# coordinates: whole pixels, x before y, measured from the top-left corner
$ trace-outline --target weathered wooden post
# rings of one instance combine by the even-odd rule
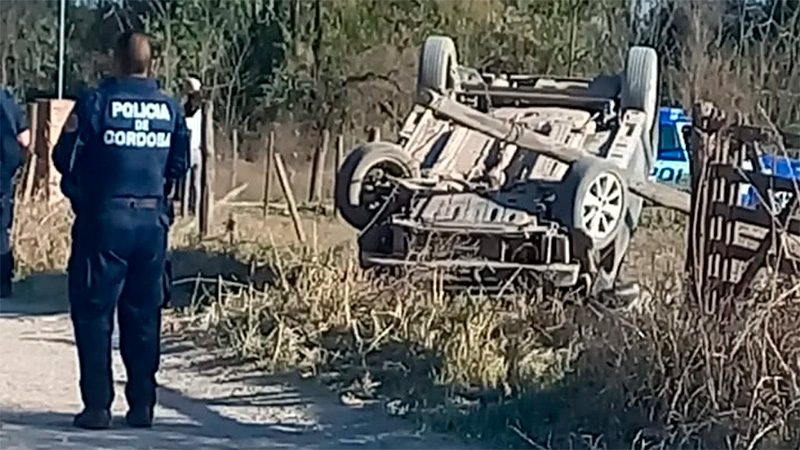
[[[324,130],[322,134],[322,139],[321,146],[316,149],[313,160],[308,198],[308,202],[312,203],[321,201],[322,195],[324,168],[324,163],[328,149],[329,144],[330,134],[328,130]]]
[[[371,142],[375,142],[380,141],[381,137],[381,131],[379,127],[371,127],[369,131],[369,133],[368,140]]]
[[[706,225],[702,222],[706,219],[708,204],[707,158],[709,147],[718,145],[717,139],[718,128],[711,123],[711,117],[715,112],[712,105],[705,103],[696,103],[693,108],[692,156],[690,162],[690,168],[692,192],[691,210],[689,220],[688,242],[686,264],[686,269],[691,281],[691,295],[694,301],[701,305],[705,302],[706,256]]]
[[[28,117],[31,140],[28,152],[28,159],[27,170],[24,176],[22,190],[21,188],[23,201],[28,201],[32,198],[36,179],[38,160],[37,144],[38,130],[38,103],[34,101],[28,104]]]
[[[236,187],[237,177],[238,153],[239,141],[238,130],[234,128],[232,132],[232,163],[230,183],[230,189],[234,189]]]
[[[337,136],[336,151],[335,155],[334,168],[334,173],[338,172],[339,168],[343,162],[344,156],[345,141],[345,137],[342,133],[342,135]]]
[[[184,175],[182,181],[180,197],[180,215],[184,217],[188,216],[189,212],[190,202],[189,198],[191,178],[191,168]]]
[[[266,217],[269,211],[269,204],[271,193],[271,176],[273,160],[275,155],[275,133],[272,129],[267,136],[266,148],[267,152],[264,165],[264,179],[263,202],[263,216]]]
[[[337,174],[340,167],[343,161],[344,155],[344,150],[345,140],[344,135],[337,136],[335,154],[333,171],[334,185],[335,186]],[[339,212],[336,205],[335,190],[334,188],[334,214],[339,218]]]
[[[202,192],[200,206],[199,229],[201,237],[207,237],[213,222],[213,209],[214,194],[213,190],[215,175],[215,154],[213,120],[213,102],[209,101],[204,101],[202,108],[202,130],[201,137],[202,155],[203,159],[202,163],[201,186]]]
[[[45,195],[49,206],[64,198],[60,188],[61,174],[52,166],[52,153],[76,103],[72,100],[62,99],[53,99],[40,102],[37,113],[40,121],[39,125],[44,132],[38,134],[42,140],[39,144],[41,153],[39,154],[40,162],[43,163],[45,177],[44,181]]]
[[[296,202],[294,197],[284,164],[280,155],[276,153],[274,156],[274,160],[277,176],[286,200],[290,216],[292,220],[298,239],[301,243],[305,243],[306,240],[297,208]]]

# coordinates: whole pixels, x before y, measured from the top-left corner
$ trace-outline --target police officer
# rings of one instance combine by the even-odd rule
[[[156,398],[156,375],[160,356],[160,314],[163,297],[163,279],[168,227],[163,188],[185,173],[188,154],[188,135],[184,117],[177,102],[161,93],[156,81],[150,78],[151,50],[147,37],[140,33],[126,32],[117,40],[115,51],[116,77],[105,80],[98,89],[80,97],[53,155],[54,165],[63,176],[62,189],[72,202],[76,214],[68,273],[69,297],[80,368],[80,387],[84,408],[75,418],[74,426],[91,429],[108,428],[111,423],[110,408],[114,397],[110,345],[114,309],[118,308],[121,353],[127,374],[126,397],[129,408],[125,420],[132,427],[151,427]]]
[[[30,133],[24,116],[11,94],[6,88],[1,88],[0,93],[0,298],[5,298],[11,296],[14,265],[13,251],[10,240],[10,235],[13,218],[13,179],[16,172],[23,162],[23,156],[21,148],[27,148],[30,144]]]

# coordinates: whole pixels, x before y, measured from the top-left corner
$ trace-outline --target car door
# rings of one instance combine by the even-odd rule
[[[659,146],[656,160],[650,175],[651,180],[682,189],[690,189],[690,153],[688,147],[688,132],[692,128],[688,122],[668,122],[662,121],[659,125]]]

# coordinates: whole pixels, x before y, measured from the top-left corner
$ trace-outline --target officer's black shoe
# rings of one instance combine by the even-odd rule
[[[97,430],[110,428],[112,421],[111,415],[108,410],[98,409],[85,409],[74,417],[73,426],[86,429]]]
[[[131,408],[127,413],[125,418],[127,423],[130,427],[139,428],[148,428],[152,427],[153,413],[152,409],[148,408]]]
[[[14,269],[13,270],[14,263],[13,254],[9,252],[9,253],[0,254],[0,298],[7,298],[12,296],[12,281]]]

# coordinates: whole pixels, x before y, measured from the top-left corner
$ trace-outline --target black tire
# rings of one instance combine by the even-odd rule
[[[344,220],[357,229],[362,229],[368,225],[374,214],[362,201],[363,180],[372,169],[380,167],[393,176],[405,178],[417,177],[419,173],[419,164],[405,151],[397,144],[386,142],[369,142],[355,149],[346,158],[336,175],[334,194],[336,206]]]
[[[445,36],[430,36],[426,40],[421,50],[418,69],[417,92],[420,93],[426,90],[432,90],[443,95],[450,95],[459,85],[457,66],[458,65],[456,48],[452,39]]]
[[[628,109],[635,109],[645,113],[647,124],[644,142],[649,151],[647,152],[648,166],[651,167],[654,160],[657,147],[657,138],[654,134],[658,112],[658,57],[654,48],[635,46],[629,49],[627,59],[622,90],[621,106],[623,110]]]
[[[553,205],[553,217],[573,232],[573,237],[587,238],[593,249],[598,250],[606,247],[615,240],[620,230],[624,225],[630,199],[626,181],[618,170],[609,164],[587,158],[574,162],[570,167],[558,190],[558,197]],[[592,208],[583,204],[589,200],[587,196],[601,187],[609,184],[617,185],[605,200],[611,200],[602,204],[612,206],[607,210],[603,210],[602,217],[598,217],[597,227],[592,227],[590,223],[595,216],[586,217],[583,207]],[[612,216],[607,212],[617,209],[619,213]],[[601,218],[605,220],[606,226],[602,226]],[[597,193],[598,198],[603,197],[602,193]],[[598,180],[602,176],[604,180]]]
[[[621,105],[623,109],[631,108],[643,111],[647,115],[649,124],[655,123],[658,105],[658,58],[654,48],[636,46],[629,49],[622,89],[622,100]]]

